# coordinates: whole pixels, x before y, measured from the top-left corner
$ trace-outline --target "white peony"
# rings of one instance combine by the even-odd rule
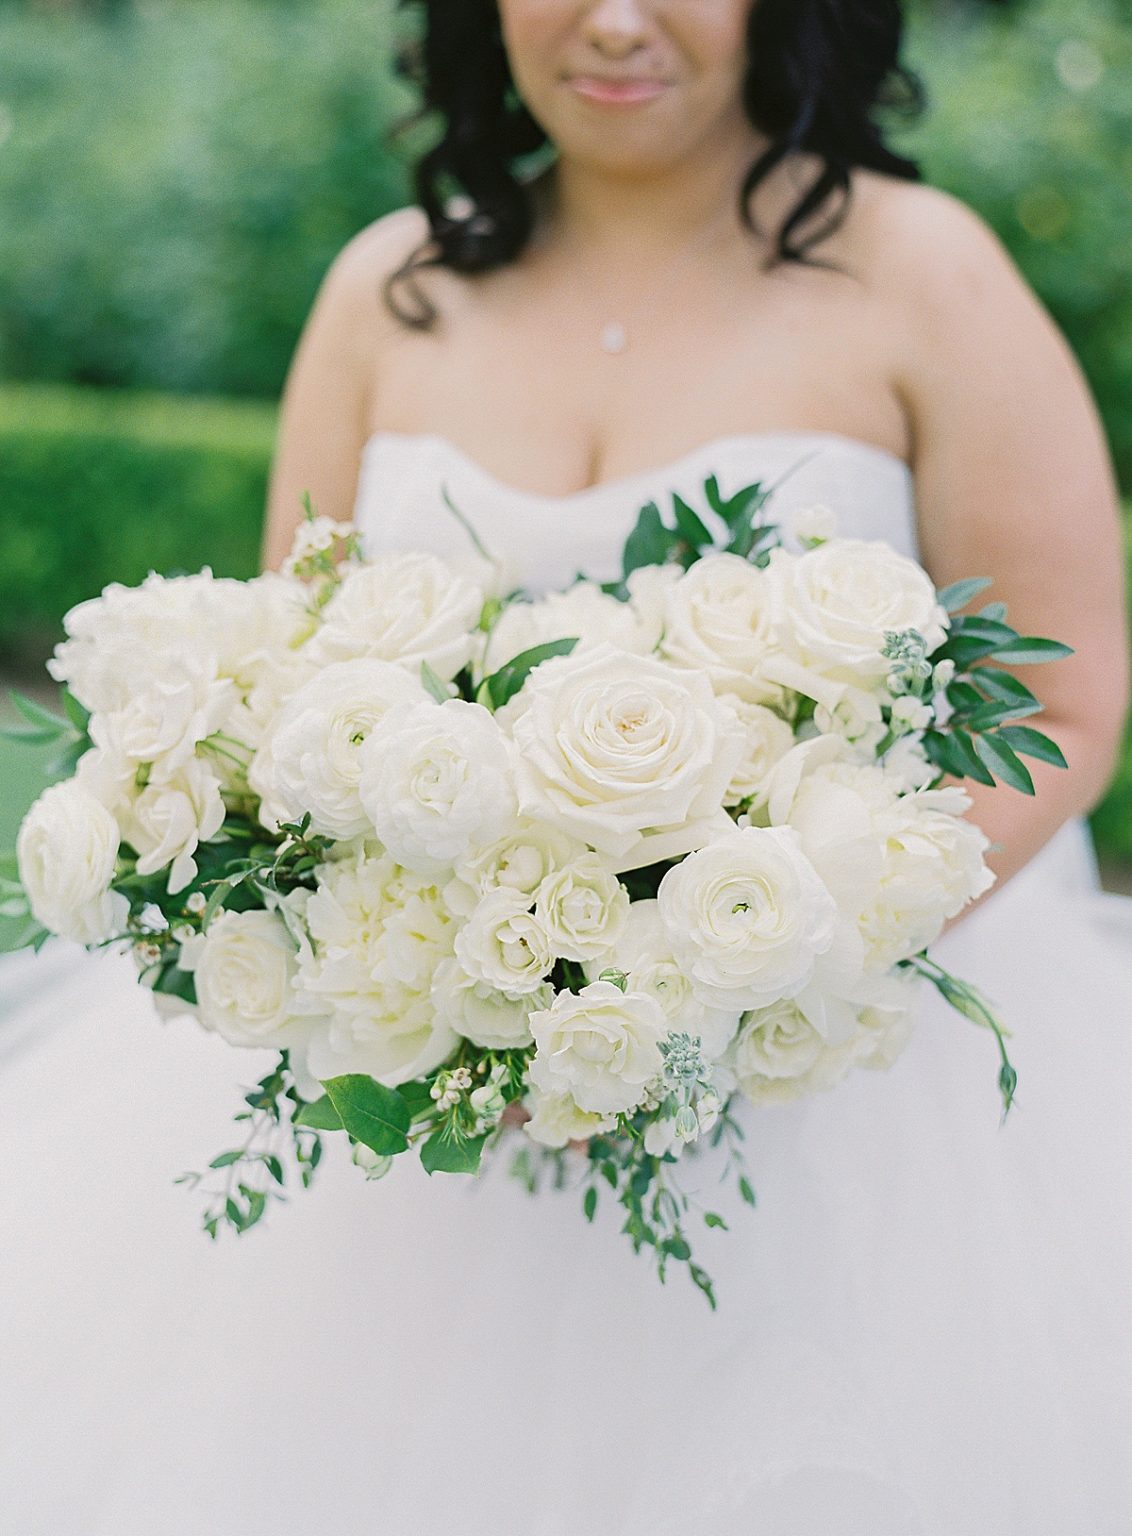
[[[931,653],[946,637],[947,616],[925,571],[917,562],[899,553],[884,541],[837,538],[795,557],[780,549],[772,552],[767,574],[774,589],[779,636],[794,658],[819,674],[860,686],[862,679],[886,677],[891,665],[882,653],[886,631],[917,630]]]
[[[726,1010],[758,1007],[798,993],[812,980],[819,957],[832,948],[838,914],[832,897],[803,852],[796,832],[786,827],[762,828],[746,827],[721,836],[665,873],[658,890],[659,912],[675,958],[688,975],[695,995],[703,1002]]]
[[[371,825],[359,798],[362,750],[367,735],[390,707],[427,698],[421,686],[403,669],[382,661],[361,659],[327,665],[299,689],[279,712],[251,766],[248,783],[262,801],[260,820],[273,831],[280,821],[297,820],[310,811],[312,832],[342,840],[365,834]]]
[[[532,1013],[530,1022],[537,1048],[528,1068],[530,1084],[545,1094],[569,1093],[580,1109],[597,1114],[628,1112],[640,1104],[664,1064],[658,1043],[667,1035],[667,1019],[655,999],[642,992],[622,992],[614,983],[598,981],[585,986],[580,993],[560,992],[549,1008]]]
[[[196,1015],[201,1023],[236,1047],[291,1048],[302,1044],[309,1026],[309,1009],[295,992],[297,951],[288,928],[276,913],[261,910],[243,911],[222,910],[215,915],[206,931],[181,945],[179,968],[193,973],[197,998]]]
[[[129,911],[126,897],[109,889],[115,873],[120,837],[117,822],[107,807],[73,779],[48,787],[36,800],[23,819],[18,833],[16,850],[19,877],[35,919],[53,933],[86,945],[98,943],[121,931]]]
[[[603,592],[597,584],[581,580],[563,592],[553,592],[534,600],[515,602],[504,609],[490,631],[481,668],[491,674],[523,651],[554,641],[575,637],[578,642],[572,654],[577,654],[605,640],[630,653],[647,654],[654,650],[660,630],[644,620],[633,607]]]
[[[238,700],[233,682],[216,678],[213,659],[207,655],[199,662],[192,654],[168,655],[157,654],[139,667],[136,657],[129,662],[130,696],[117,709],[93,714],[89,724],[90,737],[97,747],[138,764],[159,763],[167,773],[181,768],[193,757],[198,744],[220,727]]]
[[[768,667],[779,649],[775,635],[773,590],[765,573],[738,555],[720,553],[703,556],[665,593],[665,626],[659,654],[676,665],[704,670],[718,693],[733,693],[752,703],[781,703],[784,693]]]
[[[468,856],[473,848],[497,838],[514,822],[517,810],[512,768],[513,748],[487,708],[453,698],[439,704],[427,698],[391,708],[373,727],[360,752],[359,801],[381,841],[397,861],[422,873],[438,873]]]
[[[566,831],[608,857],[615,873],[695,848],[726,820],[720,804],[743,749],[743,736],[733,712],[715,698],[706,677],[602,644],[581,655],[551,659],[534,670],[524,687],[500,715],[520,750],[517,774],[520,804],[525,814]]]
[[[776,763],[794,746],[795,738],[791,726],[766,706],[749,702],[734,695],[723,694],[722,699],[734,710],[744,734],[744,750],[723,798],[724,806],[735,806],[746,802],[750,811],[759,810],[766,802],[769,776]]]
[[[655,998],[664,1011],[669,1029],[699,1036],[705,1059],[713,1061],[722,1054],[737,1028],[740,1010],[709,1007],[695,996],[688,977],[676,961],[655,900],[639,900],[631,903],[625,924],[615,943],[586,966],[586,973],[592,980],[605,968],[615,968],[625,973],[633,990],[646,993]]]
[[[612,1128],[613,1118],[580,1109],[570,1093],[544,1093],[534,1090],[526,1096],[525,1105],[531,1112],[531,1118],[523,1123],[522,1129],[527,1136],[541,1145],[554,1148],[563,1148],[572,1140],[584,1140],[597,1133]]]
[[[561,869],[547,875],[537,890],[533,913],[548,935],[554,953],[565,960],[588,961],[615,944],[629,914],[629,894],[597,854],[585,853]]]
[[[146,876],[168,867],[167,891],[172,895],[182,890],[196,878],[197,867],[194,855],[200,843],[214,837],[221,830],[226,814],[218,780],[199,759],[192,759],[176,771],[152,775],[143,788],[125,803],[119,815],[123,839],[138,853],[137,872]]]
[[[352,567],[323,611],[321,627],[309,643],[310,655],[320,664],[366,657],[400,665],[417,680],[424,661],[446,682],[455,676],[470,660],[485,598],[481,587],[430,553],[384,553],[368,564]]]
[[[528,1016],[533,1010],[548,1007],[553,997],[553,989],[547,982],[520,996],[510,996],[477,980],[466,972],[458,959],[450,957],[440,963],[433,979],[432,997],[438,1016],[460,1035],[487,1049],[506,1050],[530,1045],[532,1038]]]
[[[484,895],[458,930],[455,939],[455,951],[468,975],[487,986],[511,996],[519,996],[537,991],[552,969],[555,959],[549,937],[541,921],[529,911],[531,900],[526,894],[499,887]]]
[[[387,856],[376,856],[359,841],[319,867],[318,886],[304,904],[311,949],[300,956],[298,987],[325,1014],[306,1049],[309,1070],[319,1080],[356,1071],[393,1086],[434,1069],[448,1056],[458,1038],[447,1020],[439,1015],[431,995],[433,977],[441,961],[451,954],[455,925],[438,889],[426,879],[403,869]]]

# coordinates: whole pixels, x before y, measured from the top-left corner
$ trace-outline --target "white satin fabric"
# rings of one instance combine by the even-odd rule
[[[720,1295],[714,1315],[677,1265],[664,1288],[629,1247],[608,1197],[588,1228],[574,1191],[527,1196],[499,1157],[478,1181],[427,1176],[411,1161],[370,1186],[335,1145],[316,1182],[246,1238],[212,1245],[198,1232],[195,1199],[170,1180],[232,1142],[229,1114],[272,1057],[232,1051],[185,1020],[159,1025],[126,960],[60,949],[0,965],[0,1528],[27,1536],[267,1536],[286,1531],[552,1536],[1121,1536],[1132,1527],[1132,1115],[1132,903],[1099,892],[1088,831],[1076,821],[936,947],[937,957],[993,996],[1009,1024],[1020,1081],[1015,1111],[1000,1130],[994,1041],[928,996],[911,1046],[890,1073],[860,1073],[829,1096],[742,1113],[757,1211],[717,1191],[718,1159],[690,1164],[684,1180],[732,1223],[695,1239]],[[356,511],[371,550],[427,546],[461,558],[468,538],[440,499],[442,483],[490,549],[505,552],[531,587],[611,574],[638,504],[675,488],[697,501],[704,474],[717,471],[724,491],[785,473],[777,511],[824,501],[839,511],[842,531],[916,550],[913,484],[907,467],[884,451],[829,433],[768,433],[718,439],[671,465],[562,498],[507,487],[441,437],[380,433],[365,448]]]

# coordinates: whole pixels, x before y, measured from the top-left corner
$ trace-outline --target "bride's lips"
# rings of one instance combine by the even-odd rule
[[[655,98],[666,89],[666,83],[658,80],[641,78],[615,81],[596,77],[578,76],[568,78],[567,83],[574,91],[590,100],[604,104],[628,105],[641,103]]]

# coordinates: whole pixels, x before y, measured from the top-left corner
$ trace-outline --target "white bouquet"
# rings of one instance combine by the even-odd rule
[[[18,880],[3,893],[8,916],[26,901],[29,944],[59,933],[89,946],[128,944],[163,1013],[186,1011],[233,1046],[275,1049],[279,1063],[246,1098],[244,1146],[217,1156],[205,1230],[254,1226],[294,1160],[308,1185],[327,1134],[344,1136],[370,1179],[412,1147],[430,1172],[473,1173],[500,1141],[523,1136],[513,1169],[533,1187],[544,1162],[562,1173],[569,1143],[585,1149],[583,1207],[591,1220],[602,1184],[622,1206],[629,1239],[665,1266],[681,1260],[714,1307],[712,1281],[692,1257],[679,1162],[724,1137],[743,1199],[755,1202],[738,1147],[735,1095],[759,1104],[830,1090],[855,1068],[889,1067],[909,1037],[918,983],[925,978],[997,1039],[1004,1114],[1016,1088],[1002,1029],[985,1000],[927,956],[946,921],[991,885],[984,834],[967,820],[963,776],[1034,792],[1020,753],[1064,765],[1056,744],[1019,720],[1041,707],[1005,664],[1064,656],[1067,647],[1014,633],[999,604],[957,617],[986,581],[936,591],[922,568],[881,542],[837,538],[825,508],[795,526],[795,551],[765,514],[770,491],[756,483],[725,499],[711,476],[700,512],[675,495],[671,525],[650,501],[625,547],[623,580],[538,596],[504,590],[489,557],[458,568],[429,553],[364,555],[354,529],[308,514],[285,571],[242,582],[201,574],[114,587],[71,611],[49,671],[64,687],[65,720],[21,699],[30,739],[62,738],[67,758],[18,833]]]

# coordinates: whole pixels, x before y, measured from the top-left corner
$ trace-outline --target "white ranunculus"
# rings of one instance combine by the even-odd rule
[[[473,848],[496,839],[514,822],[517,810],[512,763],[513,748],[487,708],[453,698],[442,703],[426,698],[414,703],[394,706],[373,727],[361,750],[360,802],[380,840],[397,861],[422,873],[439,873],[467,857]]]
[[[581,961],[592,959],[616,942],[627,917],[630,905],[628,893],[598,855],[587,852],[563,868],[548,875],[540,885],[536,894],[534,912],[548,934],[553,952],[560,958]]]
[[[145,876],[169,867],[167,889],[170,895],[181,891],[195,879],[198,870],[194,856],[199,844],[217,835],[226,817],[218,780],[199,759],[191,759],[175,772],[152,776],[144,788],[126,803],[120,815],[122,837],[138,853],[137,872]]]
[[[213,918],[206,931],[181,945],[179,966],[194,975],[198,1021],[234,1046],[288,1048],[301,1043],[309,1026],[308,1009],[295,993],[297,948],[284,922],[274,912],[222,910]]]
[[[35,919],[51,932],[84,944],[96,944],[121,931],[128,913],[128,902],[123,894],[110,891],[120,843],[119,826],[109,809],[73,779],[50,786],[38,798],[22,820],[17,839],[17,862],[19,877]]]
[[[614,945],[586,965],[586,973],[592,980],[605,968],[618,969],[625,973],[633,990],[647,993],[658,1001],[665,1013],[669,1029],[698,1036],[705,1059],[713,1062],[722,1054],[737,1028],[740,1010],[708,1007],[694,995],[689,978],[674,959],[671,945],[660,917],[658,901],[645,899],[632,902],[625,924]]]
[[[882,655],[886,631],[917,630],[931,653],[946,636],[947,614],[938,602],[934,586],[921,566],[883,541],[836,538],[797,557],[773,550],[767,572],[774,590],[778,628],[784,643],[797,660],[819,673],[860,686],[863,679],[886,677],[891,663]]]
[[[563,592],[553,592],[534,600],[512,603],[503,610],[490,632],[482,664],[483,672],[492,673],[524,651],[559,639],[576,638],[575,655],[605,641],[634,654],[648,654],[654,649],[658,634],[631,606],[603,592],[597,584],[581,580]]]
[[[721,836],[665,873],[658,890],[659,912],[677,961],[689,976],[694,993],[706,1004],[726,1009],[754,1008],[797,994],[811,980],[818,960],[834,943],[837,915],[834,900],[803,852],[797,833],[786,827],[760,828],[746,827]]]
[[[488,891],[479,901],[455,935],[455,952],[467,973],[486,986],[512,996],[519,996],[537,991],[551,970],[555,959],[549,937],[541,921],[530,911],[531,899],[524,893],[504,888]]]
[[[249,771],[249,784],[262,801],[260,820],[273,831],[280,821],[297,820],[310,811],[312,832],[341,840],[363,835],[371,826],[358,796],[363,744],[378,721],[393,705],[426,699],[423,688],[404,669],[379,660],[361,659],[330,664],[315,674],[288,701],[274,721]]]
[[[554,1148],[563,1148],[572,1140],[584,1140],[601,1131],[611,1128],[613,1122],[611,1117],[580,1109],[569,1093],[545,1093],[535,1090],[527,1095],[525,1105],[531,1113],[531,1118],[522,1124],[525,1135],[541,1145]]]
[[[706,671],[717,693],[732,693],[752,703],[781,703],[783,691],[766,667],[779,649],[775,636],[772,588],[764,572],[736,554],[718,553],[702,557],[666,592],[664,633],[659,653],[674,664]]]
[[[554,996],[552,987],[547,982],[530,992],[514,997],[487,986],[467,973],[457,958],[451,957],[441,962],[433,979],[432,996],[438,1015],[459,1034],[485,1048],[503,1050],[524,1047],[532,1042],[528,1016],[533,1010],[547,1007]]]
[[[706,676],[602,644],[578,657],[558,657],[540,665],[500,715],[519,748],[517,775],[522,812],[571,834],[606,855],[614,872],[682,853],[702,843],[726,818],[720,804],[743,749],[743,735],[733,712],[714,697]]]
[[[418,679],[422,662],[426,662],[443,681],[451,680],[469,661],[484,602],[483,589],[431,553],[384,553],[370,563],[351,568],[323,611],[321,628],[308,644],[312,658],[321,664],[365,657],[400,665]]]
[[[304,904],[311,950],[301,955],[298,986],[325,1014],[307,1046],[307,1065],[312,1076],[321,1079],[361,1072],[393,1087],[440,1066],[457,1042],[457,1035],[432,1002],[432,980],[442,960],[451,955],[455,925],[438,889],[425,878],[401,868],[389,856],[372,856],[360,842],[318,868],[317,887]]]
[[[669,1029],[661,1006],[645,992],[622,991],[614,983],[598,981],[585,986],[580,993],[560,992],[549,1008],[532,1013],[530,1022],[537,1048],[528,1068],[529,1082],[544,1094],[569,1093],[580,1109],[597,1114],[627,1112],[639,1105],[664,1064],[659,1045]]]
[[[744,733],[744,750],[723,799],[724,806],[735,806],[748,801],[751,812],[760,809],[766,802],[769,774],[776,764],[794,745],[794,734],[790,725],[766,706],[749,702],[734,695],[723,694],[722,699],[735,711]]]

